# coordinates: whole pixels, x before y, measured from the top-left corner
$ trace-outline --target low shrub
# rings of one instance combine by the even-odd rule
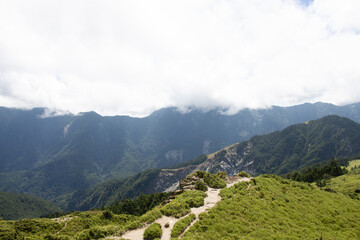
[[[226,177],[226,173],[224,172],[219,172],[216,174],[211,174],[207,172],[200,170],[197,171],[187,176],[187,177],[196,176],[203,179],[206,184],[210,187],[215,188],[223,188],[226,186],[226,182],[223,179],[221,179]]]
[[[209,173],[205,172],[204,177],[204,181],[209,187],[216,188],[224,188],[226,186],[226,182],[222,179],[219,177],[215,175],[213,175]]]
[[[204,204],[204,198],[207,196],[206,193],[196,190],[194,191],[186,191],[180,195],[176,198],[177,201],[184,202],[188,204],[190,208],[203,206]]]
[[[171,232],[171,236],[172,238],[176,238],[181,235],[190,224],[194,221],[196,217],[195,214],[190,214],[190,215],[182,219],[181,219],[175,223],[173,228]]]
[[[201,182],[200,180],[196,182],[195,185],[195,189],[198,190],[206,192],[208,189],[207,185],[202,181]]]
[[[223,171],[219,171],[221,172],[218,172],[214,175],[222,179],[225,179],[227,175],[227,173]]]
[[[162,232],[161,225],[158,223],[153,223],[146,229],[143,235],[144,239],[145,240],[153,240],[157,238],[161,238],[162,234]]]
[[[107,210],[102,213],[102,218],[105,219],[111,219],[113,217],[113,213],[111,211]]]
[[[16,221],[14,224],[16,231],[28,233],[48,232],[51,233],[60,230],[61,226],[59,223],[52,221],[43,220],[37,219],[21,219],[23,220]]]
[[[250,175],[244,171],[242,171],[237,174],[237,175],[241,177],[250,177]]]
[[[204,178],[204,176],[207,172],[200,170],[198,170],[198,171],[194,173],[197,177],[202,178]]]
[[[78,237],[79,240],[98,239],[103,238],[112,234],[115,232],[114,229],[113,229],[106,227],[94,226],[89,229],[82,232]]]
[[[179,218],[185,215],[190,212],[190,208],[188,204],[184,202],[181,202],[174,200],[172,201],[164,206],[165,207],[161,208],[161,213],[166,216],[172,216],[178,218]]]
[[[206,197],[206,193],[203,192],[198,190],[194,190],[196,191],[186,191],[179,195],[172,201],[164,206],[160,210],[163,215],[176,217],[177,218],[181,217],[189,213],[190,212],[190,208],[203,206],[204,204],[204,198]]]
[[[140,217],[139,221],[142,223],[150,223],[154,222],[154,221],[162,216],[162,214],[159,209],[160,208],[154,208],[154,209],[149,211]]]
[[[139,228],[143,226],[143,224],[136,220],[137,221],[134,221],[127,225],[125,227],[126,230],[131,230]]]

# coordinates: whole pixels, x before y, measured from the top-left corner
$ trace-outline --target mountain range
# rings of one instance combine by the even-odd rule
[[[321,103],[307,104],[289,107],[274,107],[256,110],[244,109],[233,115],[226,115],[222,109],[217,109],[205,112],[198,109],[192,109],[186,112],[181,112],[174,108],[161,109],[144,118],[136,118],[125,116],[103,117],[94,112],[81,113],[77,115],[47,116],[47,109],[39,108],[27,110],[0,108],[0,191],[26,193],[36,195],[48,200],[58,199],[77,191],[84,191],[95,184],[111,179],[128,177],[151,168],[168,168],[175,164],[181,164],[202,154],[209,154],[232,144],[252,139],[251,145],[263,140],[251,137],[277,131],[293,124],[302,123],[331,114],[347,117],[356,122],[360,122],[360,103],[343,106]],[[268,170],[280,173],[293,167],[289,166],[281,170],[276,165],[281,156],[272,159],[263,166],[263,159],[267,159],[270,155],[261,157],[255,158],[252,169],[253,173],[260,173]],[[246,152],[246,147],[244,143],[236,147],[236,153],[242,155],[241,151]],[[208,167],[214,170],[226,160]],[[286,147],[286,140],[284,144],[270,147]],[[243,160],[249,162],[251,154]],[[251,147],[256,151],[260,151],[259,147]],[[303,159],[295,155],[291,155],[295,159]],[[304,146],[301,153],[307,152]],[[217,156],[225,153],[220,151]],[[138,176],[147,175],[143,173]]]
[[[197,170],[203,170],[212,173],[223,171],[230,175],[235,175],[241,171],[245,171],[255,176],[266,173],[283,174],[317,164],[321,164],[333,158],[351,157],[360,153],[360,125],[349,119],[332,115],[303,123],[290,126],[280,131],[260,136],[255,136],[245,141],[227,147],[212,154],[206,155],[201,155],[193,160],[182,164],[177,167],[169,168],[148,170],[128,178],[114,179],[94,186],[86,190],[79,191],[57,200],[58,205],[67,210],[87,210],[93,207],[99,207],[109,205],[124,198],[131,198],[143,193],[174,191],[178,186],[179,181]]]

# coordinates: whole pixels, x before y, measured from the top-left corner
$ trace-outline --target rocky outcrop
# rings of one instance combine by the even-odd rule
[[[180,188],[183,191],[191,190],[195,190],[195,185],[197,181],[203,181],[202,179],[196,176],[189,176],[183,179],[179,182]]]
[[[181,168],[175,169],[162,169],[156,178],[156,185],[154,189],[154,192],[172,192],[179,188],[179,182],[180,180],[185,178],[191,173],[195,171],[197,166],[195,165],[192,165]]]

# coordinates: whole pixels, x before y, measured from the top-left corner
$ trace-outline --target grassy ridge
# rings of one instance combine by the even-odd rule
[[[253,180],[251,183],[240,183],[228,189],[223,189],[221,192],[222,199],[215,208],[212,209],[204,216],[184,235],[183,239],[296,239],[348,239],[360,239],[360,230],[358,227],[360,223],[360,202],[338,193],[332,193],[321,190],[308,184],[283,179],[273,175],[263,175]]]

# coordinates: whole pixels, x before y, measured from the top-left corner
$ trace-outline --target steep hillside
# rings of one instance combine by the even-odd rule
[[[283,130],[266,135],[253,137],[248,141],[233,145],[210,156],[208,160],[197,167],[212,172],[220,171],[225,171],[229,174],[233,174],[239,171],[245,170],[253,174],[269,173],[282,174],[302,168],[332,158],[349,157],[360,153],[360,145],[357,144],[360,140],[360,125],[348,119],[337,116],[328,116],[321,119],[291,126]]]
[[[256,136],[247,141],[237,144],[232,145],[215,153],[204,156],[200,156],[191,161],[183,163],[171,169],[154,170],[140,174],[128,179],[114,180],[101,184],[99,184],[85,191],[75,193],[62,200],[62,206],[69,210],[80,209],[84,210],[89,209],[94,206],[98,207],[109,204],[122,198],[134,197],[142,192],[147,193],[175,190],[178,185],[178,181],[187,175],[197,170],[203,170],[214,173],[220,171],[225,171],[228,175],[233,175],[241,171],[247,171],[254,175],[265,173],[283,174],[292,171],[301,169],[307,166],[326,161],[332,158],[345,157],[353,156],[360,152],[360,125],[348,119],[336,116],[329,116],[321,119],[291,126],[281,131],[261,136]]]
[[[299,123],[314,119],[330,114],[337,114],[351,118],[356,121],[360,121],[360,103],[340,107],[329,104],[317,103],[288,107],[274,107],[267,109],[251,110],[245,109],[231,116],[221,114],[221,109],[205,112],[195,109],[182,114],[174,108],[161,109],[144,118],[133,118],[125,116],[103,117],[93,112],[76,115],[53,116],[49,117],[48,110],[39,108],[31,110],[24,110],[0,108],[0,190],[34,194],[46,199],[53,199],[61,195],[70,193],[77,190],[82,190],[111,178],[120,177],[126,177],[151,168],[160,168],[182,163],[199,155],[214,152],[229,145],[246,140],[253,136],[276,131],[292,124]]]
[[[6,220],[10,220],[26,218],[34,218],[49,214],[55,212],[60,212],[61,210],[56,206],[54,204],[34,196],[22,194],[17,194],[4,192],[0,192],[0,218]]]

